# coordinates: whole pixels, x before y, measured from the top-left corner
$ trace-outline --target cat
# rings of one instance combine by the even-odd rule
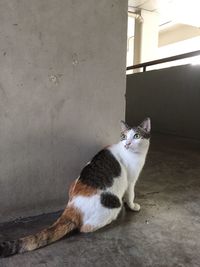
[[[64,211],[54,224],[47,228],[33,235],[28,236],[12,241],[7,241],[0,243],[0,256],[5,257],[16,254],[34,250],[43,247],[60,239],[73,230],[77,229],[81,232],[86,233],[95,231],[109,224],[116,219],[122,207],[125,202],[132,211],[140,211],[140,205],[134,202],[135,195],[134,192],[135,184],[144,165],[150,142],[151,121],[147,117],[139,126],[131,128],[123,121],[121,121],[121,137],[118,143],[105,148],[95,155],[91,161],[87,163],[85,167],[81,171],[80,175],[72,184],[69,191],[69,201]]]

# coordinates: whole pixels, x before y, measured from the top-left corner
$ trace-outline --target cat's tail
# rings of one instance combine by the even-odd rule
[[[22,253],[27,251],[31,251],[48,245],[60,239],[75,229],[79,228],[81,223],[81,215],[79,211],[75,208],[71,206],[65,209],[63,213],[57,220],[54,224],[47,228],[33,235],[31,235],[12,241],[7,241],[0,243],[0,257],[5,257],[13,255],[18,253]]]

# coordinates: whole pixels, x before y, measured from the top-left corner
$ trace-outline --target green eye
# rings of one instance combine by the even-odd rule
[[[137,134],[134,135],[134,139],[139,139],[140,138],[140,134],[135,133]]]
[[[121,135],[121,140],[125,140],[126,138],[126,136],[123,132]]]

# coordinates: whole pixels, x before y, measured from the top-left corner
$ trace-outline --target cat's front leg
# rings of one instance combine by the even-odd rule
[[[128,206],[131,210],[135,211],[139,211],[140,210],[140,206],[139,204],[134,202],[135,194],[134,190],[135,186],[135,183],[132,182],[127,189],[124,197],[124,201]]]

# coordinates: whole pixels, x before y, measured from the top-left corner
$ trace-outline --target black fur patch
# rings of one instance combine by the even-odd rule
[[[114,178],[120,176],[121,172],[121,168],[119,163],[109,150],[105,149],[100,151],[97,155],[95,155],[91,162],[83,168],[82,172],[81,172],[79,180],[83,183],[89,186],[99,189],[105,189],[112,186],[114,181]]]
[[[107,192],[105,192],[101,194],[101,204],[105,207],[111,209],[115,208],[119,208],[121,205],[119,198],[115,195],[111,193]]]
[[[19,252],[20,246],[20,242],[19,240],[15,240],[13,241],[7,241],[0,243],[0,257],[6,257],[12,255],[13,255]]]

